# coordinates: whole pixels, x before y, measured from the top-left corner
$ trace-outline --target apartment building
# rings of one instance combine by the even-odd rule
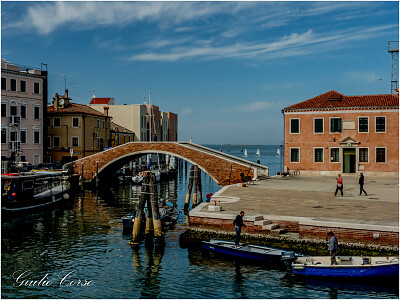
[[[13,64],[1,58],[1,154],[3,160],[24,161],[37,165],[45,161],[45,140],[44,138],[47,134],[47,127],[43,124],[47,116],[47,88],[48,90],[47,66],[43,63],[41,69]]]
[[[284,147],[285,152],[284,165],[286,170],[299,170],[303,174],[320,174],[335,175],[339,173],[358,173],[362,171],[367,174],[392,175],[397,176],[399,171],[399,95],[378,95],[346,96],[333,90],[326,93],[290,106],[283,109],[285,142]]]

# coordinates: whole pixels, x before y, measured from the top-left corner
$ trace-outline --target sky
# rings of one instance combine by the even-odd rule
[[[391,68],[391,56],[388,52],[388,41],[399,41],[399,5],[397,1],[281,2],[266,1],[210,2],[151,2],[113,1],[81,2],[1,1],[1,57],[12,63],[36,67],[45,63],[49,72],[49,102],[55,93],[63,94],[66,86],[74,103],[88,104],[92,97],[114,97],[116,104],[137,104],[147,102],[150,87],[153,103],[162,110],[179,114],[178,140],[204,144],[281,144],[283,139],[283,108],[333,90],[346,95],[390,94]]]

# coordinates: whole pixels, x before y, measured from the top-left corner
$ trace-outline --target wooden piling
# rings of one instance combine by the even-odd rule
[[[202,192],[201,175],[201,170],[198,166],[198,174],[197,178],[198,177],[197,181],[198,185],[198,204],[202,203],[203,202],[202,199]]]
[[[196,165],[194,165],[193,174],[194,172],[193,181],[193,195],[192,204],[192,208],[196,207],[198,203],[197,201],[198,193],[197,195],[198,187],[198,166]]]
[[[153,173],[149,173],[150,175],[149,189],[151,206],[153,221],[154,235],[155,245],[159,245],[163,243],[162,226],[159,213],[159,205],[157,189],[155,176]]]
[[[184,206],[183,210],[186,211],[190,210],[189,209],[190,198],[191,196],[193,186],[194,170],[194,166],[191,166],[190,171],[189,179],[188,188],[187,192]]]
[[[140,195],[138,207],[135,216],[135,218],[133,226],[132,235],[131,245],[136,246],[134,245],[138,245],[140,236],[140,231],[142,220],[144,216],[144,207],[147,199],[146,195],[148,195],[149,176],[147,175],[143,178],[142,185],[141,193]]]

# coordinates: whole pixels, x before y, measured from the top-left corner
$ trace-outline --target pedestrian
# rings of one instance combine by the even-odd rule
[[[234,219],[233,224],[235,227],[235,234],[236,232],[235,240],[235,244],[236,248],[238,248],[240,247],[240,243],[239,245],[241,230],[242,226],[247,227],[244,223],[243,221],[244,211],[241,211],[239,215],[237,215],[235,221]]]
[[[343,180],[340,173],[339,175],[338,173],[338,178],[336,178],[337,182],[337,186],[336,188],[335,195],[336,197],[337,193],[339,189],[341,193],[341,196],[343,196]]]
[[[364,185],[364,176],[362,171],[360,174],[359,182],[360,188],[360,197],[362,194],[363,191],[367,197],[368,196],[366,191],[365,191],[363,187]]]
[[[336,237],[332,231],[330,231],[327,235],[329,238],[328,246],[328,250],[330,254],[331,258],[331,265],[337,265],[336,256],[338,248],[338,241]]]
[[[208,193],[206,196],[206,200],[207,198],[206,202],[210,202],[211,198],[211,195],[212,197],[213,193]]]

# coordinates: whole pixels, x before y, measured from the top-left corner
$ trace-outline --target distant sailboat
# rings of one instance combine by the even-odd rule
[[[276,155],[279,156],[281,155],[280,151],[280,147],[279,149],[278,147]]]
[[[243,155],[243,157],[247,157],[248,156],[247,153],[247,149],[245,149]]]
[[[260,157],[260,151],[258,148],[255,155],[256,157]]]

